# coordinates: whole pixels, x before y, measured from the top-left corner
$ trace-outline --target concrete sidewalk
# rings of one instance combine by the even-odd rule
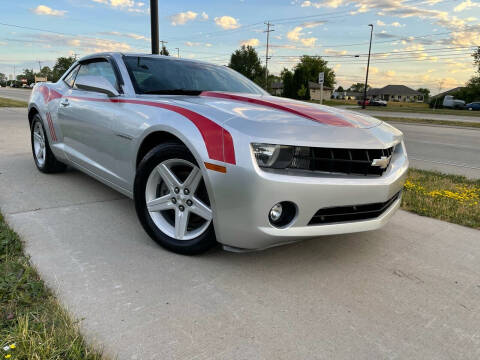
[[[123,359],[443,359],[479,359],[480,352],[480,232],[400,211],[385,228],[374,232],[326,237],[260,252],[241,254],[228,253],[217,249],[197,258],[172,254],[160,248],[145,234],[136,218],[133,202],[77,171],[45,176],[36,170],[30,153],[28,131],[22,110],[12,110],[8,121],[0,115],[0,206],[7,220],[26,242],[26,249],[48,285],[55,290],[66,307],[82,321],[83,330],[90,340],[105,347],[106,351]]]

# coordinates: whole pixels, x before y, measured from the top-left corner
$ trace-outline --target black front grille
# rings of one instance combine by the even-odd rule
[[[347,222],[372,219],[378,217],[396,201],[399,197],[401,192],[399,192],[386,202],[380,203],[375,203],[359,205],[355,205],[335,207],[325,208],[318,210],[310,221],[308,225],[333,224],[331,223]]]
[[[372,161],[384,157],[390,159],[395,147],[384,149],[353,149],[331,148],[318,148],[296,147],[293,160],[288,168],[338,173],[370,175],[382,175],[387,167],[383,168],[379,166],[372,166]]]

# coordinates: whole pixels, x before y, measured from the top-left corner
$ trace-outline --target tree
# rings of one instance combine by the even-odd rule
[[[43,66],[45,67],[42,67],[41,71],[37,73],[37,76],[41,77],[45,77],[49,80],[51,80],[53,77],[53,71],[47,66]]]
[[[61,77],[71,66],[76,60],[74,57],[70,56],[70,57],[58,57],[52,71],[52,79],[50,79],[54,82],[58,81]]]
[[[344,92],[345,91],[343,87],[341,86],[339,86],[336,91],[337,92]]]
[[[0,85],[1,83],[3,87],[5,85],[7,80],[7,76],[5,74],[1,73],[0,74]]]
[[[256,51],[252,46],[248,46],[242,45],[242,47],[234,52],[231,56],[228,66],[234,70],[235,70],[261,86],[265,86],[265,68],[261,64],[260,59]]]
[[[34,83],[34,71],[31,69],[24,69],[22,74],[17,75],[16,79],[19,80],[26,79],[26,83],[29,84]]]
[[[326,61],[319,57],[315,57],[304,55],[301,58],[299,63],[294,67],[293,72],[287,69],[284,69],[281,74],[284,86],[283,96],[292,98],[310,100],[309,82],[318,82],[318,76],[320,72],[324,72],[324,85],[328,87],[333,87],[335,83],[335,74],[333,70],[327,66],[327,61]]]
[[[162,45],[162,48],[160,52],[160,55],[169,56],[169,53],[165,46],[166,45]]]
[[[355,92],[364,92],[365,84],[363,83],[354,83],[356,84],[352,84],[350,88],[350,91]],[[367,85],[367,91],[371,89],[370,85]]]
[[[430,90],[426,88],[419,88],[416,90],[424,95],[424,102],[428,102],[428,101],[430,94]]]
[[[477,71],[480,75],[480,45],[474,52],[472,55],[474,59],[474,64],[477,69]]]

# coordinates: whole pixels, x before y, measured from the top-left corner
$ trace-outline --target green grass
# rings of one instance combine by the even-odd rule
[[[436,125],[444,125],[461,127],[476,128],[480,128],[480,122],[477,123],[471,122],[451,121],[443,120],[423,119],[409,118],[391,117],[379,116],[375,117],[384,121],[395,123],[395,122],[408,123],[426,124],[431,125],[431,124]]]
[[[28,105],[28,103],[27,102],[10,99],[6,98],[0,97],[0,107],[27,107]]]
[[[480,180],[470,180],[462,176],[448,175],[436,172],[414,169],[410,169],[403,193],[402,206],[404,210],[410,211],[421,215],[439,219],[445,221],[478,229],[480,229]]]
[[[79,330],[79,325],[60,305],[52,293],[45,285],[23,251],[23,245],[18,235],[9,228],[0,213],[0,356],[0,360],[11,354],[10,360],[22,359],[45,360],[85,360],[105,359],[100,352],[87,345]],[[15,348],[7,352],[1,348],[15,343]]]
[[[393,105],[399,103],[389,102],[386,107],[371,106],[367,106],[366,110],[371,111],[399,112],[412,113],[438,114],[462,116],[480,117],[480,111],[457,110],[449,109],[433,109],[429,108],[427,104],[407,104],[403,106],[399,106]],[[364,110],[360,107],[351,110],[360,111]]]

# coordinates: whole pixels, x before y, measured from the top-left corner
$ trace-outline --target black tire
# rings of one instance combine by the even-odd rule
[[[165,248],[173,252],[185,255],[194,255],[202,253],[208,250],[217,244],[212,221],[206,230],[200,235],[190,240],[178,240],[169,236],[164,233],[156,226],[149,213],[146,205],[145,192],[147,181],[149,176],[155,167],[162,162],[169,159],[181,159],[186,160],[198,166],[193,156],[184,145],[176,143],[165,143],[157,146],[147,153],[138,166],[134,183],[134,197],[136,212],[141,224],[150,237],[160,245]]]
[[[44,127],[43,122],[39,114],[36,114],[33,119],[31,125],[31,143],[32,153],[36,167],[38,168],[38,170],[44,173],[56,173],[65,171],[67,167],[65,164],[57,160],[54,155],[49,145],[49,141]],[[34,128],[36,123],[39,123],[43,132],[44,137],[46,154],[45,156],[45,160],[43,164],[40,163],[35,154],[34,145]]]

